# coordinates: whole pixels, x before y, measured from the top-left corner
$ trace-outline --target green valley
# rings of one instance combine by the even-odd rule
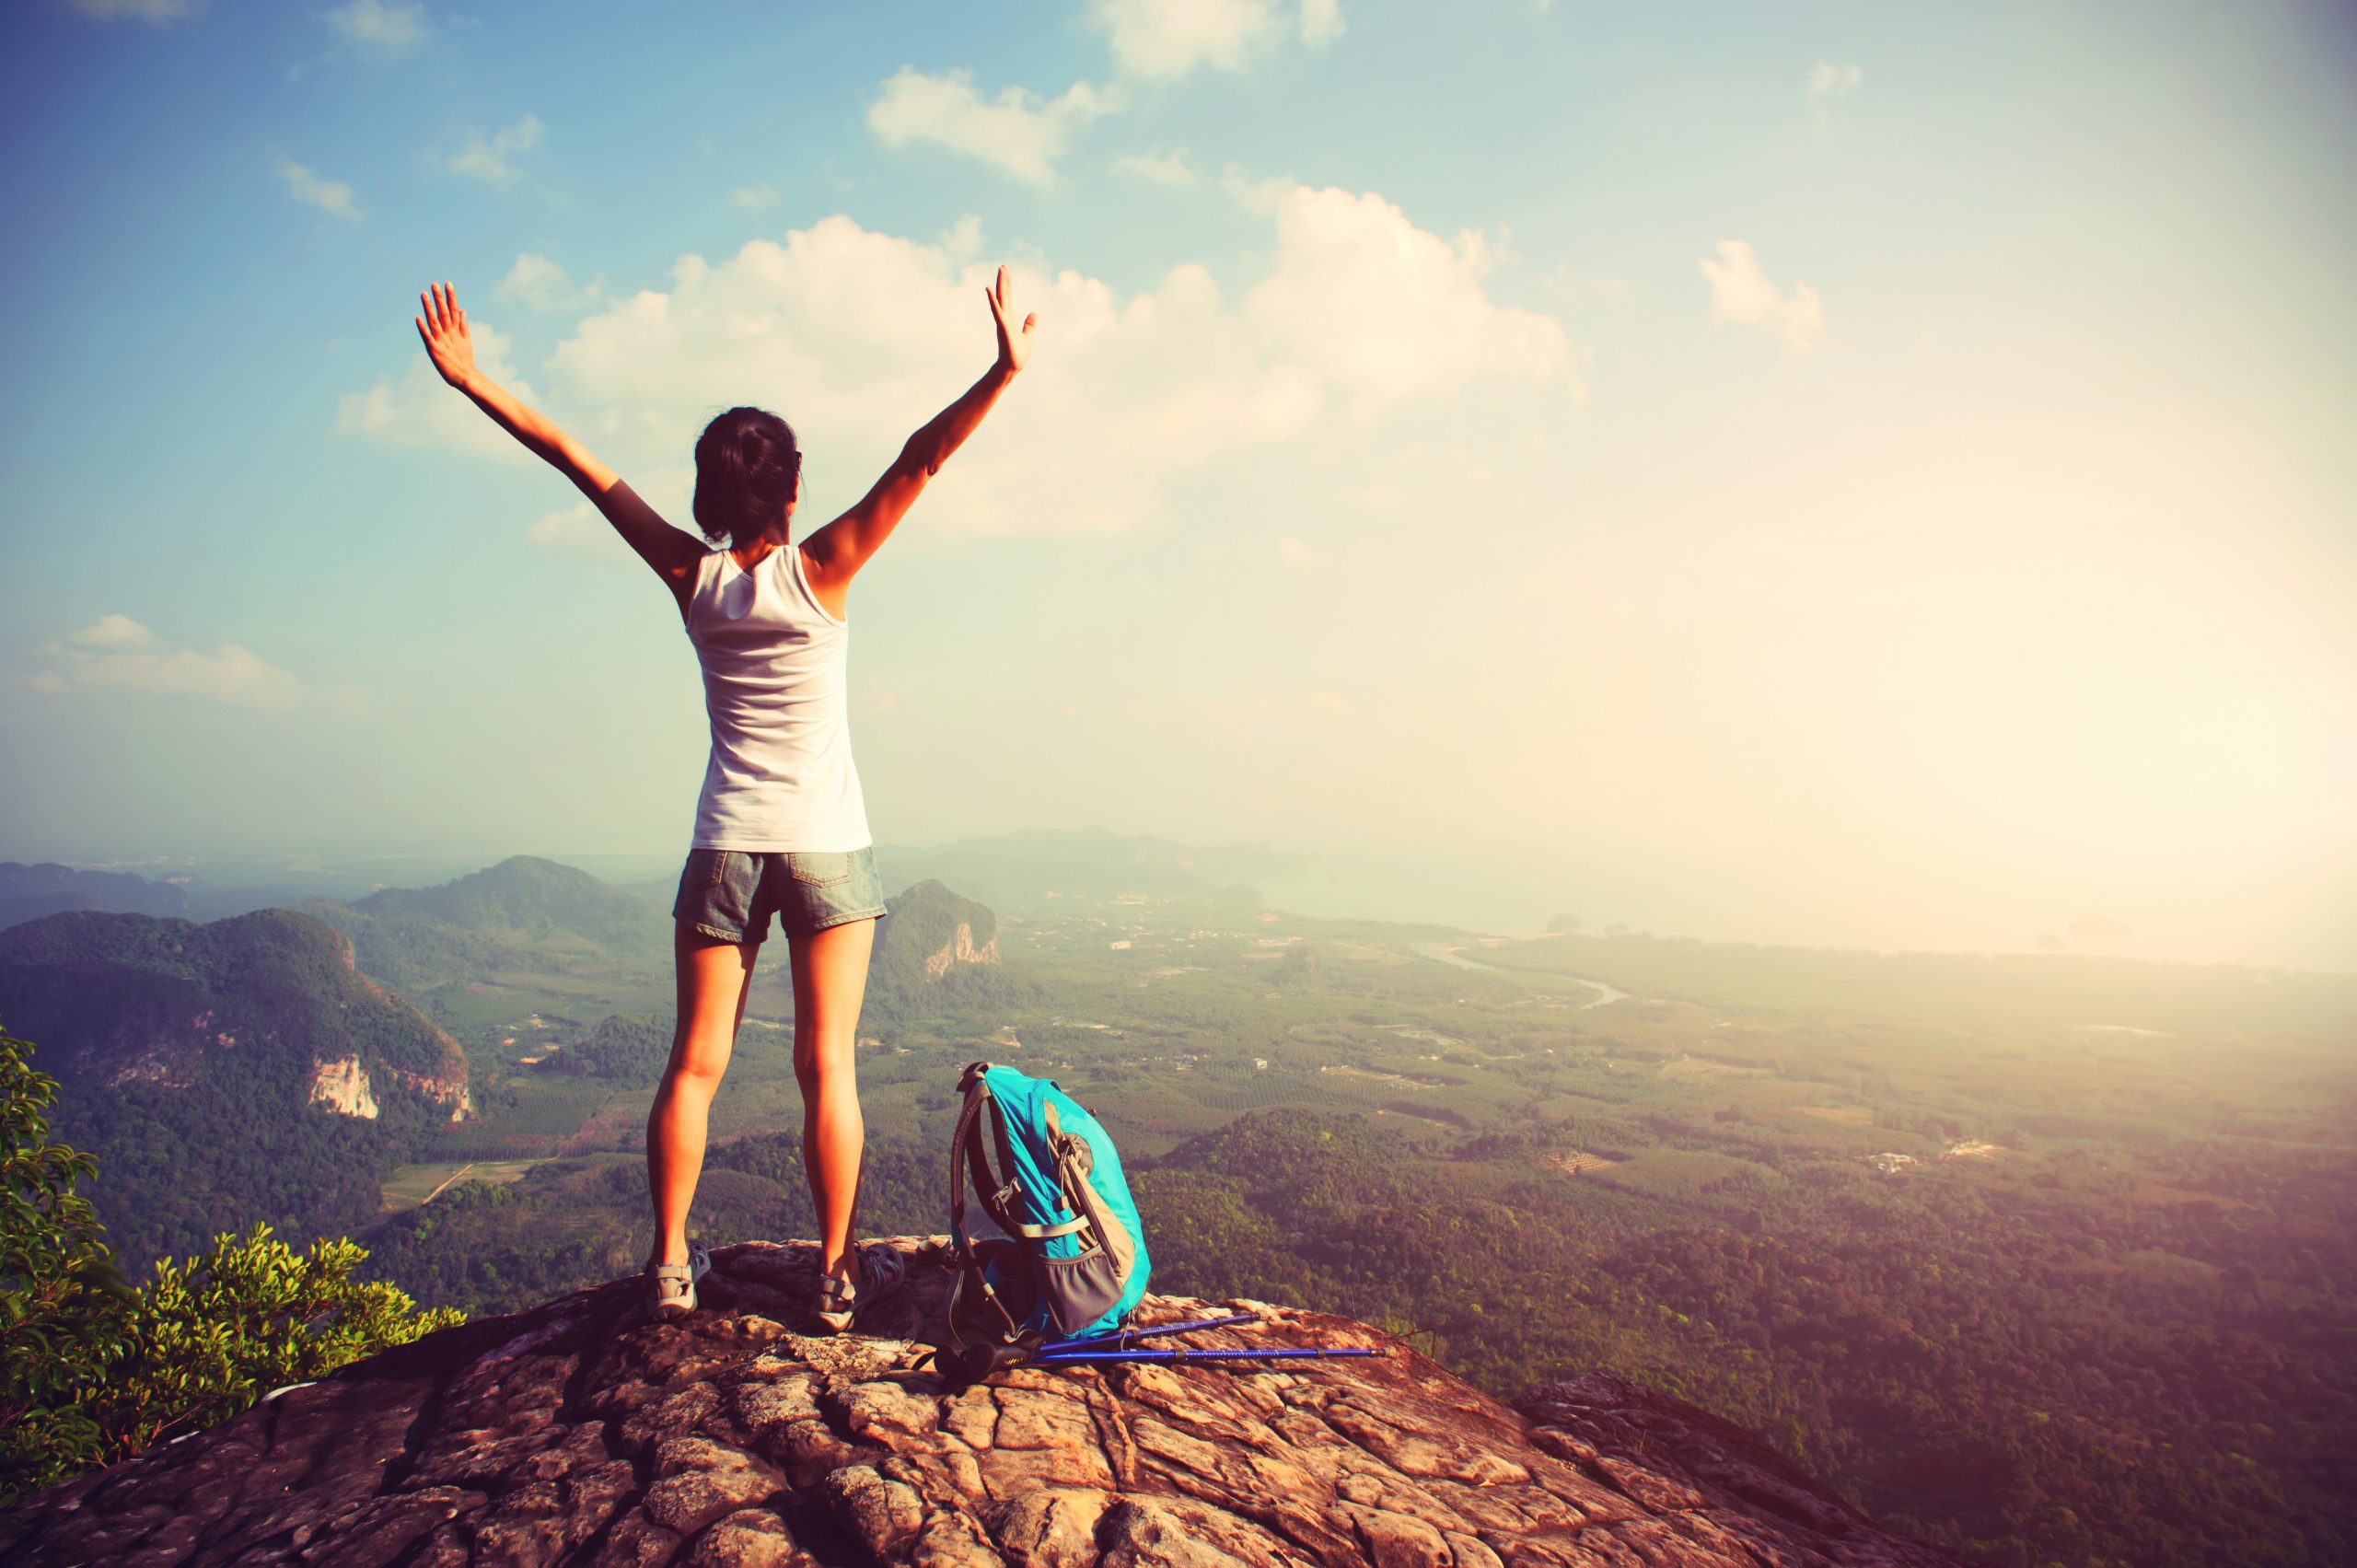
[[[1555,932],[1521,936],[1287,914],[1168,855],[1071,845],[1025,876],[1018,856],[959,852],[994,901],[944,878],[891,877],[857,1053],[872,1149],[860,1223],[867,1233],[935,1233],[946,1224],[942,1168],[959,1066],[983,1057],[1056,1079],[1103,1119],[1130,1160],[1161,1288],[1306,1303],[1385,1324],[1480,1385],[1504,1390],[1596,1367],[1628,1373],[1763,1433],[1886,1521],[2002,1563],[2332,1563],[2357,1546],[2336,1458],[2357,1436],[2357,1363],[2347,1326],[2357,1292],[2357,1168],[2347,1132],[2357,1084],[2357,977],[2030,955],[1876,955]],[[642,1128],[670,1033],[663,889],[618,890],[550,863],[509,862],[443,889],[318,911],[350,933],[364,971],[409,995],[465,1050],[473,1112],[428,1126],[375,1174],[382,1214],[358,1232],[377,1272],[429,1305],[496,1312],[637,1270],[648,1244]],[[714,1114],[714,1144],[692,1225],[709,1241],[810,1234],[783,947],[772,945]]]

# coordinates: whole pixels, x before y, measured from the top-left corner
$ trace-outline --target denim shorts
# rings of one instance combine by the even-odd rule
[[[836,924],[887,914],[872,845],[851,851],[762,852],[698,847],[689,852],[672,912],[673,918],[716,940],[758,945],[766,939],[772,912],[788,937],[804,936]]]

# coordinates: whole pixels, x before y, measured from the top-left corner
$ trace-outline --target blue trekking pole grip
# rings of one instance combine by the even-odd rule
[[[1058,1340],[1041,1345],[1039,1354],[1051,1354],[1076,1349],[1125,1347],[1133,1342],[1148,1339],[1220,1328],[1239,1326],[1260,1321],[1259,1313],[1246,1313],[1119,1331],[1093,1338]]]

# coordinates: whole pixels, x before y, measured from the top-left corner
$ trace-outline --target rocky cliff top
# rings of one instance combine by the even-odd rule
[[[1388,1354],[1246,1372],[1206,1365],[1017,1370],[960,1391],[921,1368],[946,1276],[916,1263],[906,1286],[878,1298],[857,1336],[804,1338],[816,1248],[755,1243],[720,1249],[696,1316],[677,1324],[654,1320],[635,1278],[443,1332],[285,1392],[218,1428],[42,1494],[0,1519],[0,1559],[41,1563],[317,1563],[328,1568],[457,1568],[471,1564],[926,1564],[940,1568],[1122,1568],[1148,1564],[1610,1565],[1950,1568],[1959,1560],[1883,1531],[1741,1429],[1623,1380],[1594,1375],[1498,1403],[1377,1331],[1337,1316],[1148,1295],[1139,1317],[1153,1323],[1257,1308],[1267,1324],[1191,1336],[1189,1344],[1379,1345]]]

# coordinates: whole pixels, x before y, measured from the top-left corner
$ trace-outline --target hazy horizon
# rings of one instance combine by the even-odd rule
[[[2202,957],[2149,951],[2138,933],[2096,912],[2084,911],[2030,935],[1957,944],[1880,943],[1864,932],[1691,928],[1648,918],[1656,902],[1552,899],[1527,872],[1469,865],[1417,864],[1257,842],[1181,846],[1195,853],[1264,852],[1270,858],[1308,860],[1297,868],[1237,877],[1259,890],[1271,908],[1303,916],[1448,924],[1488,935],[1536,935],[1562,914],[1576,918],[1585,935],[1618,931],[1663,938],[1876,952],[2028,953],[2166,962],[2212,963],[2325,974],[2357,973],[2343,964],[2284,962],[2258,957]],[[427,848],[377,854],[184,856],[62,857],[62,863],[84,869],[133,872],[216,894],[244,887],[317,886],[338,897],[357,896],[382,887],[434,887],[523,854],[572,865],[621,887],[668,881],[678,856],[652,851],[566,851],[543,847],[521,850]],[[936,843],[879,842],[879,868],[895,884],[901,878],[894,861],[960,847],[993,845],[1032,826],[1000,835],[979,835]],[[1112,831],[1099,823],[1050,831]],[[1117,835],[1180,843],[1165,834]]]
[[[706,745],[694,663],[668,598],[574,493],[430,376],[409,320],[427,280],[453,279],[492,363],[684,527],[693,431],[733,401],[785,412],[811,453],[801,534],[854,500],[903,437],[982,371],[992,342],[979,284],[1002,259],[1042,326],[1033,366],[853,588],[853,730],[876,840],[917,847],[1025,828],[1085,827],[1329,856],[1295,895],[1400,903],[1346,912],[1529,930],[1556,913],[1701,938],[1898,950],[2064,950],[2341,971],[2357,968],[2357,303],[2342,273],[2357,231],[2357,20],[2328,5],[1720,7],[1679,16],[1523,3],[1455,13],[1349,0],[1148,7],[1096,0],[1006,19],[949,7],[714,17],[600,6],[483,14],[371,0],[316,11],[66,0],[0,18],[19,355],[0,447],[15,505],[0,527],[0,857],[682,855]]]

